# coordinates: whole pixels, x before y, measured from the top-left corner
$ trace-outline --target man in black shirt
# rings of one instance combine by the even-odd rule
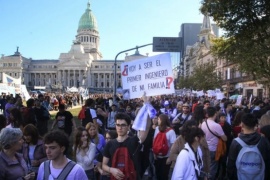
[[[76,124],[73,118],[73,116],[70,112],[65,110],[65,106],[64,104],[60,104],[58,108],[59,108],[59,112],[56,115],[55,121],[54,121],[52,125],[52,130],[56,124],[57,122],[57,126],[59,130],[63,130],[68,136],[70,136],[72,131],[72,125],[76,130]]]

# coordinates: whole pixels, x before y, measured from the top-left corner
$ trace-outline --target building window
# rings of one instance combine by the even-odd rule
[[[12,67],[12,63],[8,63],[8,66],[11,67]]]
[[[259,99],[263,99],[263,89],[257,89],[257,96]]]
[[[246,97],[250,98],[250,97],[253,93],[253,89],[246,89]]]
[[[17,73],[14,73],[15,78],[17,75]]]
[[[109,82],[107,82],[107,87],[109,87]]]
[[[95,66],[95,68],[99,68],[99,66]]]

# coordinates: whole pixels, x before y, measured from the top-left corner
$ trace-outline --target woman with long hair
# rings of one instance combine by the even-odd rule
[[[193,111],[192,117],[191,119],[196,121],[199,126],[200,127],[205,118],[205,112],[203,108],[205,108],[201,105],[197,105],[194,109],[194,113]]]
[[[86,125],[86,129],[90,136],[90,142],[94,143],[96,146],[96,151],[95,155],[94,164],[96,166],[98,162],[97,159],[98,155],[101,154],[102,154],[104,148],[106,143],[105,140],[104,136],[103,135],[98,133],[98,125],[97,127],[94,123],[90,122]]]
[[[155,167],[157,180],[164,180],[168,179],[168,175],[170,166],[170,162],[168,160],[167,162],[170,153],[170,149],[172,145],[176,139],[176,135],[174,130],[171,128],[170,121],[167,115],[166,114],[162,114],[158,116],[158,126],[155,130],[154,137],[154,141],[153,146],[155,146],[155,140],[157,137],[159,133],[166,133],[166,136],[169,149],[167,154],[165,155],[154,154],[155,162]]]
[[[41,163],[47,160],[46,152],[45,151],[44,147],[44,143],[38,132],[38,130],[34,125],[30,124],[29,124],[25,126],[23,130],[23,134],[25,141],[23,144],[22,149],[22,153],[25,160],[27,164],[29,170],[33,171],[36,175],[38,173],[38,169]]]
[[[233,132],[233,136],[234,138],[238,137],[238,135],[241,131],[241,117],[246,113],[243,111],[244,110],[240,111],[237,112],[233,122],[232,130]]]
[[[204,133],[200,128],[196,127],[192,127],[187,132],[184,137],[185,141],[186,141],[185,146],[178,155],[174,169],[172,177],[172,179],[195,179],[193,180],[199,179],[200,176],[202,176],[201,170],[203,166],[202,153],[200,146],[201,141],[204,137]]]
[[[94,170],[94,163],[93,161],[95,157],[96,150],[96,146],[95,144],[90,142],[90,136],[87,131],[84,127],[78,127],[75,133],[74,145],[73,150],[74,159],[76,160],[77,164],[81,165],[85,171],[86,175],[87,175],[88,179],[94,180],[95,179]]]
[[[181,150],[185,148],[185,142],[186,144],[185,137],[189,133],[190,129],[194,127],[198,127],[199,123],[195,120],[188,120],[190,121],[186,121],[182,127],[181,135],[177,137],[176,141],[174,143],[171,148],[169,159],[172,163],[170,169],[169,178],[170,180],[174,169],[177,157],[181,151]],[[210,171],[210,152],[205,138],[203,138],[200,142],[200,147],[202,152],[203,170],[204,172],[209,173]]]
[[[20,128],[22,130],[24,126],[24,124],[23,120],[22,115],[19,109],[15,108],[14,108],[10,110],[9,120],[10,124],[6,127],[15,128]]]

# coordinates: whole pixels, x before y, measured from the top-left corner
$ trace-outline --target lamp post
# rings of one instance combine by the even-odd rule
[[[152,45],[152,43],[148,44],[146,44],[141,46],[137,46],[134,48],[128,49],[120,52],[116,55],[114,65],[114,88],[113,97],[113,101],[116,102],[116,97],[117,81],[117,76],[116,78],[117,72],[117,59],[118,55],[122,54],[122,53],[130,51],[135,49],[139,50],[137,49],[147,46]]]

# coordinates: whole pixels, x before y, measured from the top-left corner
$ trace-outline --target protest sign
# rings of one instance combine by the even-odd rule
[[[147,96],[152,96],[164,94],[171,94],[175,92],[174,86],[174,82],[172,70],[170,54],[166,53],[162,54],[137,60],[121,63],[121,76],[123,88],[125,92],[125,97],[128,97],[128,93],[130,99],[137,98],[141,98],[145,91]]]
[[[241,104],[242,99],[242,95],[238,95],[237,100],[235,104],[235,105],[240,106]]]
[[[226,97],[224,95],[223,93],[216,93],[216,99],[218,100],[220,100]]]

